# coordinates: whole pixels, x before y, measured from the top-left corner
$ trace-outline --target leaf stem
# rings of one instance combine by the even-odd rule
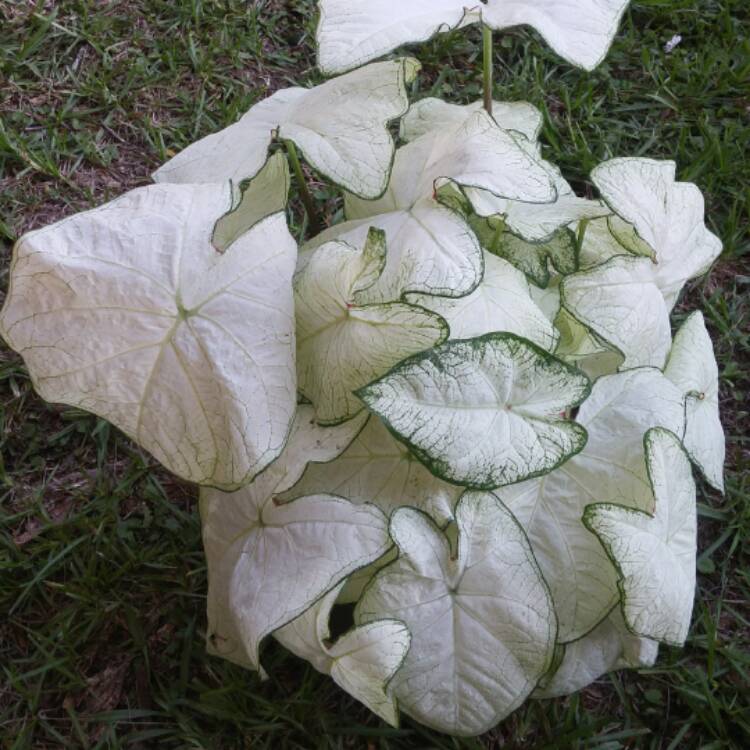
[[[295,145],[291,140],[285,140],[284,143],[295,176],[300,197],[304,205],[307,217],[309,229],[314,235],[321,231],[322,227],[314,200],[308,188]]]
[[[489,26],[482,25],[483,49],[483,95],[484,109],[492,116],[493,100],[492,89],[493,87],[492,30]]]

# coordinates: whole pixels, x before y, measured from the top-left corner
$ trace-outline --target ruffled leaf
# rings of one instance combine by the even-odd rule
[[[599,378],[595,383],[590,396],[580,408],[577,419],[589,435],[583,450],[556,470],[540,478],[499,489],[497,493],[524,526],[552,594],[559,622],[559,641],[566,643],[584,636],[606,617],[619,599],[616,572],[597,540],[584,526],[581,519],[587,505],[604,500],[618,502],[642,509],[650,508],[653,502],[643,451],[643,435],[651,427],[659,425],[679,433],[685,421],[680,391],[658,369],[641,368]]]
[[[706,329],[702,313],[697,310],[687,318],[676,334],[664,374],[682,390],[685,399],[686,421],[683,443],[687,452],[712,486],[720,491],[724,492],[723,471],[725,456],[725,438],[719,415],[718,369],[710,337]]]
[[[371,230],[362,251],[336,240],[317,249],[295,280],[295,311],[297,323],[297,362],[299,389],[315,405],[316,417],[321,424],[331,424],[350,418],[364,407],[353,392],[388,370],[400,360],[440,343],[448,336],[448,326],[442,318],[421,307],[401,302],[360,305],[359,300],[379,280],[386,262],[386,245],[383,230]]]
[[[390,531],[400,551],[398,559],[377,574],[358,606],[354,617],[359,623],[390,616],[405,621],[413,641],[405,661],[393,680],[393,691],[402,709],[415,719],[438,730],[458,735],[476,735],[490,728],[520,705],[549,667],[554,650],[555,618],[548,592],[523,531],[508,510],[490,493],[468,492],[463,495],[456,510],[458,537],[456,554],[452,554],[448,540],[427,516],[412,508],[398,509],[392,517]]]
[[[258,651],[263,638],[303,613],[320,597],[356,570],[379,558],[390,547],[384,515],[372,505],[356,505],[342,498],[326,494],[316,494],[281,504],[275,498],[299,479],[308,461],[329,461],[342,451],[361,427],[361,420],[355,419],[333,428],[318,427],[314,422],[311,407],[302,405],[283,455],[250,485],[232,494],[204,488],[201,493],[201,513],[204,545],[209,573],[208,616],[208,637],[212,652],[254,669],[259,669]]]
[[[634,634],[681,646],[687,637],[694,598],[697,536],[696,491],[689,460],[677,436],[664,429],[652,429],[645,435],[645,446],[649,476],[655,500],[653,513],[636,508],[610,503],[593,504],[585,509],[584,523],[599,539],[618,570],[622,610],[627,625]]]
[[[220,182],[231,180],[237,183],[258,173],[268,159],[268,149],[275,138],[292,141],[299,147],[310,166],[334,183],[357,195],[374,198],[386,189],[394,152],[394,143],[387,126],[389,122],[401,116],[408,108],[407,85],[418,71],[418,63],[410,58],[373,64],[309,89],[295,87],[281,90],[252,107],[238,122],[189,146],[166,163],[153,175],[157,182]]]

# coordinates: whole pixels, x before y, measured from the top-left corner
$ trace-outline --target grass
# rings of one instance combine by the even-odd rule
[[[586,175],[597,162],[612,155],[645,155],[676,160],[681,178],[697,182],[706,196],[708,224],[724,240],[724,253],[709,276],[692,284],[683,295],[676,318],[702,308],[714,338],[720,369],[722,407],[728,442],[726,498],[700,486],[699,582],[691,634],[684,650],[664,648],[654,669],[610,675],[571,699],[529,703],[492,732],[475,740],[452,740],[405,721],[401,730],[389,729],[312,669],[270,644],[264,652],[269,681],[204,654],[206,573],[193,488],[177,483],[108,424],[75,409],[47,405],[35,395],[19,357],[3,348],[0,359],[0,748],[350,748],[644,748],[664,750],[750,748],[750,558],[750,447],[747,427],[750,398],[750,249],[747,145],[750,141],[750,43],[743,35],[750,20],[746,0],[650,0],[632,3],[606,63],[590,75],[564,65],[531,32],[516,30],[496,36],[495,97],[528,99],[544,111],[545,156],[558,163],[580,192],[590,190]],[[150,172],[173,151],[235,119],[254,102],[282,86],[319,81],[312,45],[314,3],[301,0],[37,0],[0,0],[0,233],[5,277],[12,240],[27,231],[148,182]],[[481,97],[481,33],[470,30],[443,36],[415,50],[425,66],[418,93],[469,101]],[[340,206],[326,186],[315,184],[317,195],[328,198],[329,219]],[[662,47],[676,33],[683,41],[668,55]]]

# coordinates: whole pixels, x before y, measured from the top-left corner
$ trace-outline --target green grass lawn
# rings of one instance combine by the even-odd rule
[[[367,748],[659,748],[750,748],[750,432],[747,428],[750,393],[750,157],[750,7],[747,0],[648,0],[633,3],[607,60],[591,75],[562,64],[534,34],[520,29],[496,37],[495,98],[527,99],[544,111],[544,150],[581,192],[589,190],[588,171],[607,157],[643,155],[677,160],[679,178],[696,182],[706,195],[707,223],[724,241],[724,253],[710,275],[686,289],[676,318],[702,308],[714,339],[720,369],[723,415],[728,441],[726,498],[699,486],[700,541],[698,589],[690,638],[684,650],[663,647],[655,668],[605,677],[578,695],[567,699],[529,702],[495,730],[476,740],[450,740],[405,720],[400,730],[390,729],[307,665],[269,644],[264,653],[269,681],[204,653],[206,575],[194,489],[175,481],[107,423],[81,411],[46,404],[34,394],[20,358],[2,347],[0,355],[0,748]],[[232,122],[253,103],[283,86],[320,81],[313,61],[314,2],[302,0],[0,0],[0,288],[5,291],[11,242],[22,233],[145,184],[158,163],[193,140]],[[425,65],[418,92],[466,102],[480,97],[480,35],[476,29],[447,35],[413,50]],[[332,191],[316,183],[332,220],[341,207]],[[677,33],[683,40],[669,55],[663,45]]]

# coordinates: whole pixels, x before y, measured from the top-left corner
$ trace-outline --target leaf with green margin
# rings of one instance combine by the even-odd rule
[[[232,181],[237,182],[256,175],[266,162],[268,149],[274,138],[294,141],[312,168],[334,183],[355,194],[371,198],[381,195],[387,185],[394,153],[394,142],[387,125],[408,110],[407,84],[416,76],[420,64],[414,59],[404,58],[372,64],[309,89],[294,87],[280,90],[252,107],[239,121],[190,145],[157,170],[152,177],[158,182],[176,182],[191,183]]]
[[[292,486],[302,474],[308,461],[330,461],[345,448],[361,428],[363,419],[357,418],[336,427],[328,428],[315,425],[312,407],[302,404],[298,409],[293,428],[283,454],[250,485],[234,493],[224,493],[217,490],[201,490],[200,508],[209,581],[208,604],[208,639],[209,651],[252,669],[259,669],[258,653],[261,642],[268,634],[299,616],[319,598],[353,572],[382,556],[390,546],[383,514],[372,505],[356,505],[342,498],[328,494],[315,494],[280,505],[277,495]]]
[[[488,0],[474,6],[466,4],[465,0],[413,0],[396,4],[388,0],[320,0],[320,19],[316,36],[319,66],[327,75],[354,68],[408,43],[423,42],[438,34],[481,21],[497,31],[519,25],[529,25],[538,31],[556,53],[572,64],[591,70],[602,61],[611,43],[628,0],[581,0],[572,7],[557,0]]]
[[[624,360],[622,354],[609,345],[602,341],[591,331],[570,314],[564,307],[560,307],[555,318],[555,326],[560,335],[559,343],[555,351],[555,355],[572,365],[584,371],[590,379],[594,380],[604,375],[609,375],[618,371]]]
[[[325,75],[337,74],[357,67],[381,56],[406,43],[424,41],[441,32],[471,23],[479,17],[477,13],[467,8],[465,0],[413,0],[409,3],[394,3],[389,0],[320,0],[319,5],[320,17],[316,34],[318,65]]]
[[[471,339],[450,341],[430,351],[402,361],[383,377],[356,392],[368,407],[382,417],[389,428],[435,475],[450,482],[480,489],[489,489],[547,473],[582,449],[586,441],[586,431],[578,424],[559,415],[579,404],[590,392],[590,383],[586,376],[528,341],[509,333],[494,333]]]
[[[388,370],[402,359],[439,344],[448,337],[448,324],[439,316],[422,307],[402,302],[379,304],[360,304],[359,300],[379,279],[386,263],[385,232],[371,228],[362,251],[336,240],[318,248],[294,280],[295,310],[297,326],[297,366],[299,391],[315,405],[317,421],[321,424],[333,424],[351,418],[364,407],[353,392]]]
[[[492,332],[507,331],[528,339],[545,350],[552,351],[556,346],[558,335],[551,322],[532,298],[528,282],[523,274],[505,260],[485,252],[484,259],[485,273],[479,286],[468,295],[458,298],[451,298],[428,295],[407,295],[408,301],[433,311],[447,321],[451,339],[460,339],[476,337]]]
[[[546,676],[532,695],[533,698],[546,699],[570,695],[584,688],[606,673],[618,669],[649,667],[654,665],[658,652],[658,642],[634,636],[627,630],[618,607],[590,633],[577,641],[561,646],[562,658],[554,672]]]
[[[400,122],[400,136],[403,141],[411,141],[429,132],[459,125],[473,113],[482,109],[484,105],[482,99],[466,105],[451,104],[435,97],[427,97],[412,104]],[[502,129],[518,131],[531,140],[536,140],[541,130],[543,122],[542,112],[528,102],[507,102],[493,101],[492,117]]]
[[[536,286],[545,287],[550,283],[550,263],[558,274],[571,274],[577,270],[578,245],[574,233],[566,228],[558,229],[550,239],[540,242],[529,242],[505,230],[504,220],[496,217],[483,218],[473,214],[469,219],[469,223],[483,248],[494,255],[504,258],[525,274]]]
[[[220,255],[210,243],[215,222],[231,205],[230,185],[164,185],[140,187],[109,203],[26,235],[16,244],[9,292],[0,319],[4,338],[24,359],[38,393],[49,401],[70,404],[109,420],[179,477],[191,481],[232,490],[247,483],[281,453],[296,405],[292,279],[297,247],[280,212],[261,220]]]
[[[308,242],[300,253],[297,273],[301,272],[318,246],[336,239],[357,247],[363,244],[370,228],[374,227],[385,230],[388,244],[386,266],[377,284],[362,296],[361,302],[375,304],[401,299],[409,292],[458,297],[468,294],[477,286],[483,275],[483,255],[476,238],[462,217],[430,197],[426,197],[411,207],[334,225]]]
[[[656,262],[656,256],[655,252],[638,234],[634,226],[615,214],[607,216],[607,227],[613,238],[628,252],[634,255],[643,256]]]
[[[603,500],[626,503],[634,507],[649,508],[653,502],[643,451],[643,434],[657,424],[679,432],[685,423],[681,392],[656,368],[641,368],[599,378],[594,384],[590,397],[581,405],[577,419],[588,433],[588,440],[583,450],[556,470],[542,477],[499,489],[496,493],[512,511],[527,532],[541,569],[551,589],[559,622],[559,641],[566,643],[583,637],[602,620],[618,601],[616,572],[597,540],[582,524],[581,519],[586,505]]]
[[[238,238],[267,216],[282,211],[286,208],[290,183],[290,177],[287,161],[283,153],[279,152],[271,156],[256,176],[239,184],[235,190],[234,206],[216,222],[212,234],[212,243],[218,252],[223,252]]]
[[[395,509],[404,505],[417,507],[428,513],[440,524],[453,518],[453,508],[461,492],[461,488],[443,481],[432,475],[408,450],[405,446],[394,438],[379,419],[373,415],[345,452],[334,461],[324,465],[311,463],[298,483],[281,497],[285,499],[327,491],[341,495],[356,503],[373,502],[388,516]]]
[[[579,270],[585,270],[599,265],[616,256],[631,255],[627,250],[613,235],[610,228],[611,224],[610,217],[604,217],[587,221],[579,245],[579,251],[578,260]],[[628,234],[625,229],[621,229],[620,234]],[[623,227],[619,223],[615,226]],[[624,226],[630,226],[623,222]],[[579,234],[581,228],[579,223]]]
[[[331,644],[329,626],[330,612],[344,584],[340,584],[298,618],[274,633],[274,637],[293,653],[309,661],[320,672],[330,675],[337,684],[392,726],[398,726],[398,708],[387,687],[404,660],[410,646],[410,633],[400,620],[382,619],[353,628]]]
[[[578,0],[573,4],[552,0],[488,0],[481,8],[483,22],[497,31],[520,25],[528,25],[537,30],[554,51],[569,63],[590,71],[602,62],[611,44],[629,0]]]
[[[600,164],[591,172],[591,178],[605,200],[619,216],[633,225],[638,236],[654,250],[657,262],[651,267],[653,282],[662,293],[668,310],[672,309],[685,282],[706,272],[721,252],[721,241],[706,228],[704,222],[704,201],[699,189],[691,183],[675,182],[675,162],[638,158],[618,158]]]
[[[542,159],[537,150],[528,146],[529,142],[522,134],[502,129],[485,110],[476,110],[456,124],[448,124],[438,130],[432,130],[400,147],[397,152],[389,186],[385,194],[377,200],[363,200],[351,195],[346,196],[345,212],[348,219],[362,218],[413,205],[417,201],[450,183],[466,188],[482,189],[493,196],[532,203],[553,201],[557,195],[551,171],[555,168]]]
[[[537,244],[549,241],[563,228],[576,222],[604,217],[611,214],[611,210],[601,202],[578,197],[562,176],[558,168],[545,163],[557,194],[553,201],[534,203],[495,196],[484,190],[469,188],[464,190],[473,210],[477,216],[488,219],[502,220],[507,228],[515,235],[528,242]],[[537,144],[529,144],[525,145],[529,153],[538,155],[542,152]]]
[[[393,680],[393,692],[403,710],[417,720],[440,731],[463,736],[477,735],[493,726],[520,705],[550,666],[555,643],[555,617],[548,591],[525,536],[515,518],[492,493],[466,491],[455,509],[458,537],[456,554],[452,554],[449,540],[429,518],[414,508],[399,508],[391,518],[390,532],[400,551],[398,559],[380,571],[365,592],[355,612],[355,621],[365,623],[385,616],[404,620],[413,638],[405,661]]]
[[[338,239],[357,246],[363,242],[364,233],[373,225],[386,231],[389,251],[386,267],[379,281],[363,297],[362,302],[388,302],[399,298],[407,292],[459,297],[471,292],[481,280],[483,270],[481,249],[462,216],[437,202],[442,190],[451,185],[473,185],[525,200],[551,200],[555,194],[548,170],[534,155],[529,155],[520,144],[523,136],[502,130],[484,111],[477,111],[457,126],[438,132],[429,132],[397,150],[389,188],[379,200],[365,201],[349,194],[345,198],[345,210],[348,221],[330,228],[307,244],[305,252],[327,241]],[[307,258],[301,258],[302,267]]]
[[[627,625],[634,634],[659,640],[675,646],[683,645],[689,629],[694,597],[697,536],[696,490],[689,459],[678,437],[670,431],[658,428],[647,431],[644,440],[648,470],[655,501],[653,514],[640,509],[612,503],[599,503],[586,507],[583,522],[598,538],[618,570],[622,612]]]
[[[697,311],[689,315],[676,334],[664,372],[666,376],[682,390],[685,399],[686,421],[683,444],[691,459],[698,467],[711,486],[723,493],[724,489],[723,470],[725,458],[725,438],[719,415],[718,369],[710,337],[706,329],[702,313]]]
[[[571,314],[599,337],[623,354],[623,368],[646,366],[663,367],[672,343],[669,310],[659,289],[653,281],[653,263],[650,259],[627,255],[613,257],[600,265],[568,276],[561,282],[561,297],[563,305]]]

